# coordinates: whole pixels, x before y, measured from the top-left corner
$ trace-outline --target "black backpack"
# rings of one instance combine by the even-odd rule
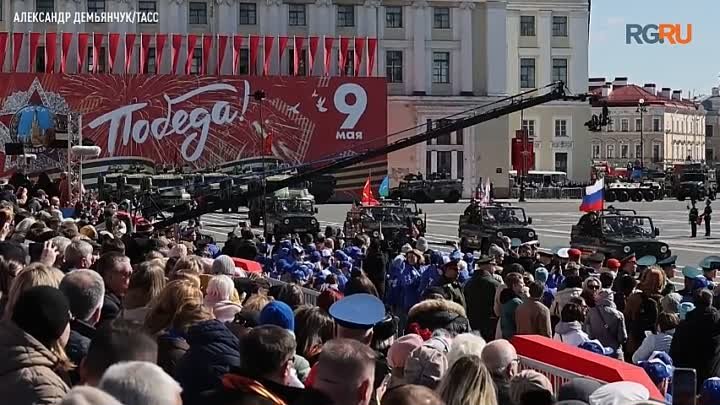
[[[662,310],[658,296],[642,294],[642,300],[638,317],[636,321],[633,333],[637,336],[644,336],[644,331],[655,331],[657,320],[659,315]]]

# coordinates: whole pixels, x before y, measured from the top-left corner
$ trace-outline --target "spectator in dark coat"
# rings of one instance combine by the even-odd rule
[[[669,353],[676,367],[691,368],[697,370],[697,383],[698,390],[702,387],[702,383],[708,378],[720,375],[720,312],[712,306],[713,294],[708,290],[701,290],[695,297],[696,308],[687,314],[686,318],[678,326],[672,341]]]
[[[202,393],[220,386],[223,375],[229,372],[231,368],[240,366],[240,358],[239,354],[240,346],[238,338],[221,322],[217,320],[211,320],[197,323],[189,329],[186,339],[189,345],[189,349],[177,365],[175,377],[183,388],[182,396],[184,405],[206,405],[202,398]]]
[[[385,286],[387,263],[387,259],[381,249],[380,242],[378,239],[372,239],[363,262],[363,269],[365,273],[375,286],[379,297],[382,299],[385,295]]]
[[[483,338],[487,341],[491,341],[495,336],[495,330],[498,319],[493,310],[495,294],[501,283],[492,276],[495,264],[495,260],[490,257],[483,257],[475,261],[477,268],[472,277],[466,284],[464,288],[464,294],[466,302],[467,314],[471,326],[473,330],[479,330]]]
[[[96,269],[104,279],[106,291],[102,309],[100,323],[105,323],[110,322],[121,316],[123,310],[122,299],[127,292],[129,285],[129,281],[132,274],[132,266],[128,257],[115,252],[111,252],[102,255],[96,264]]]

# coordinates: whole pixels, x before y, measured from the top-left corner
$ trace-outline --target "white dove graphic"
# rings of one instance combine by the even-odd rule
[[[299,114],[298,107],[299,109],[300,103],[297,103],[296,105],[289,107],[288,108],[288,112],[290,112],[294,114]]]
[[[313,98],[319,97],[318,96],[317,90],[314,90],[312,95],[312,99]]]
[[[319,112],[323,113],[327,111],[327,108],[323,106],[326,100],[324,97],[320,97],[316,105]]]

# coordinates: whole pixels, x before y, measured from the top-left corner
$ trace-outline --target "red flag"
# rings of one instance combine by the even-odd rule
[[[264,138],[263,141],[263,155],[272,155],[273,137],[271,133],[266,133]]]
[[[228,35],[218,35],[218,49],[217,58],[216,71],[216,75],[220,75],[226,51],[228,39]]]
[[[93,73],[97,73],[99,69],[100,61],[100,50],[104,36],[106,34],[100,33],[94,33],[93,36]]]
[[[185,69],[185,74],[191,74],[192,65],[195,47],[197,42],[197,35],[193,34],[187,34],[187,53]]]
[[[244,37],[242,36],[233,36],[233,60],[232,73],[233,75],[237,74],[238,65],[239,61],[240,51]]]
[[[13,67],[12,71],[15,72],[17,71],[17,66],[19,61],[20,55],[21,50],[24,37],[24,33],[13,33]]]
[[[289,40],[290,39],[286,36],[283,36],[279,37],[279,55],[278,64],[280,68],[280,71],[282,71],[282,59]]]
[[[373,72],[375,59],[375,55],[377,46],[377,38],[367,38],[367,52],[368,56],[367,61],[367,76],[373,76]]]
[[[118,33],[110,33],[108,38],[109,42],[109,71],[111,74],[114,70],[118,46],[119,46],[120,34]]]
[[[209,69],[208,70],[210,55],[212,48],[212,42],[213,36],[212,34],[208,35],[203,33],[202,51],[201,74],[206,75]]]
[[[357,38],[357,36],[354,40],[354,72],[356,77],[360,75],[361,63],[363,58],[363,54],[365,42],[365,38]]]
[[[2,72],[4,67],[4,63],[7,45],[7,43],[9,35],[7,32],[0,32],[0,72]]]
[[[41,33],[36,33],[32,32],[34,33],[30,33],[29,48],[29,71],[31,72],[35,71],[35,64],[36,60],[37,48],[39,44],[40,37]]]
[[[171,74],[176,74],[177,72],[176,70],[180,51],[182,44],[182,40],[183,36],[180,34],[173,34],[171,39],[172,43],[171,56]]]
[[[167,34],[156,34],[156,74],[159,74],[162,64],[162,59],[164,47],[167,38]]]
[[[324,40],[324,75],[330,75],[330,66],[332,47],[334,38],[330,37],[325,37]]]
[[[309,42],[310,46],[309,46],[308,65],[307,74],[311,76],[314,67],[315,57],[317,53],[319,42],[319,37],[310,37]]]
[[[57,34],[53,32],[47,32],[45,35],[45,73],[55,73],[55,66],[57,38]],[[2,64],[0,64],[0,71],[2,67]]]
[[[343,76],[345,73],[347,62],[347,57],[350,39],[341,37],[340,39],[339,62],[339,76]]]
[[[148,61],[148,56],[150,44],[152,38],[150,35],[141,33],[140,36],[141,48],[140,50],[139,73],[142,74],[146,73],[146,68]],[[156,52],[156,61],[157,59],[157,50]]]
[[[269,65],[272,52],[271,52],[273,44],[275,37],[271,36],[264,36],[264,58],[263,71],[263,75],[268,75],[270,66]]]
[[[73,36],[73,33],[69,32],[62,34],[62,41],[61,52],[62,50],[61,59],[61,73],[66,73],[67,69],[67,59]]]
[[[255,74],[256,70],[260,37],[258,36],[251,35],[249,39],[250,43],[250,59],[249,74]]]
[[[136,38],[136,34],[132,33],[126,33],[125,36],[125,74],[129,74],[131,69],[132,61],[132,57]]]
[[[363,188],[362,194],[362,198],[361,202],[363,205],[367,205],[371,206],[378,205],[378,201],[374,198],[372,188],[371,189],[370,177],[368,177]]]
[[[89,33],[78,33],[77,61],[78,64],[77,69],[77,73],[82,73],[86,62],[88,45],[89,39]]]
[[[293,74],[297,76],[298,75],[302,54],[303,47],[303,43],[304,37],[294,36],[293,70]]]

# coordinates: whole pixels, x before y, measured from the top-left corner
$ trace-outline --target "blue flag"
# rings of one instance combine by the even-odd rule
[[[385,198],[387,198],[389,194],[389,177],[385,176],[379,188],[379,196]]]

